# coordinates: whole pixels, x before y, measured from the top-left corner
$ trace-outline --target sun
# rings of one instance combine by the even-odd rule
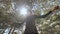
[[[27,8],[23,7],[20,9],[20,14],[22,15],[26,15],[27,13]]]

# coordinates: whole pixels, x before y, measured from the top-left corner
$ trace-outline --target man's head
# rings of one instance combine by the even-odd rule
[[[32,11],[30,9],[27,13],[28,15],[32,15]]]

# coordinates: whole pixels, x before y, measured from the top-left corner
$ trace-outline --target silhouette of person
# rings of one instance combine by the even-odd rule
[[[31,11],[28,13],[28,15],[25,20],[26,24],[26,28],[24,34],[38,34],[38,32],[35,25],[35,19],[38,18],[44,18],[48,16],[50,14],[56,10],[60,9],[59,8],[59,6],[55,6],[57,7],[53,7],[55,8],[47,13],[48,14],[42,15],[33,15]]]

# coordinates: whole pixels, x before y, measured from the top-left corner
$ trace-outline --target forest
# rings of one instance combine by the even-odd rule
[[[0,0],[0,34],[24,34],[26,27],[26,22],[24,22],[25,18],[27,18],[28,14],[27,12],[29,11],[33,11],[31,12],[35,15],[44,15],[48,13],[49,11],[53,10],[55,6],[60,6],[60,0]],[[60,10],[56,10],[58,11],[55,11],[51,14],[44,18],[38,18],[34,19],[35,21],[35,25],[37,29],[38,33],[39,34],[60,34]],[[31,19],[33,20],[32,17]],[[27,20],[29,20],[28,18]],[[29,32],[31,32],[30,30]],[[33,25],[32,24],[32,26],[33,26]],[[32,28],[33,30],[33,27]]]

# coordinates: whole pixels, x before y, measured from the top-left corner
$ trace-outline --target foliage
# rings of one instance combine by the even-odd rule
[[[6,28],[11,27],[12,25],[13,27],[17,28],[17,29],[20,29],[22,31],[23,27],[22,26],[24,26],[25,24],[22,25],[22,23],[21,22],[23,22],[23,21],[25,17],[19,14],[19,11],[16,11],[16,7],[15,8],[13,8],[14,3],[17,3],[16,5],[18,4],[18,6],[20,6],[19,4],[21,4],[19,2],[21,2],[20,0],[17,1],[17,0],[0,0],[0,29],[2,29],[3,33]],[[37,30],[38,30],[39,34],[60,34],[60,12],[58,11],[56,13],[54,12],[52,15],[50,15],[45,18],[38,18],[35,21],[36,22]],[[27,0],[25,2],[28,1],[27,3],[30,6],[30,8],[32,8],[33,11],[34,11],[34,14],[36,14],[36,15],[42,15],[48,13],[48,11],[52,10],[54,6],[56,6],[56,5],[60,5],[60,0],[34,0],[32,1],[30,0],[30,1]],[[9,26],[9,25],[11,25]],[[3,29],[5,29],[3,30]],[[23,1],[24,2],[24,1]],[[13,3],[13,4],[12,3]],[[14,25],[14,26],[13,26]],[[22,26],[21,26],[22,25]],[[24,30],[23,31],[24,31]],[[1,33],[1,32],[0,32]]]

